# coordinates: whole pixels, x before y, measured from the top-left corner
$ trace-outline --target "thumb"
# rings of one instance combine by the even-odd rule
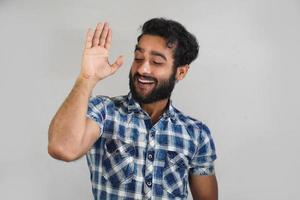
[[[124,62],[123,56],[119,56],[116,60],[111,66],[111,67],[113,71],[114,72],[118,70]]]

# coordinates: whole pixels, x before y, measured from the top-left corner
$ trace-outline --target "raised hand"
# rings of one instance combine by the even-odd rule
[[[85,47],[83,53],[81,71],[79,76],[92,81],[97,82],[111,75],[116,72],[119,67],[123,64],[123,57],[119,56],[113,64],[110,64],[108,60],[110,46],[111,46],[112,35],[112,31],[107,22],[102,23],[98,23],[95,31],[91,29],[88,30],[86,38],[86,42]]]

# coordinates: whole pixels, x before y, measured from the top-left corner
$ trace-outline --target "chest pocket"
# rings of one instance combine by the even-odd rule
[[[166,160],[164,169],[163,174],[163,185],[165,190],[173,196],[176,197],[185,198],[187,194],[188,168],[188,161],[187,157],[183,154],[176,152],[171,151],[167,151]]]
[[[103,177],[108,181],[109,181],[112,187],[117,187],[121,184],[124,184],[130,182],[134,173],[134,165],[135,147],[119,139],[107,139],[104,145],[105,152],[103,156],[103,173],[104,171]]]

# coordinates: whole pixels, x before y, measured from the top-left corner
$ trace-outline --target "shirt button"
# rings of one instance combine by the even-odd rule
[[[150,135],[152,136],[150,137],[154,137],[155,133],[155,131],[151,131]]]
[[[152,181],[150,180],[149,179],[146,183],[148,187],[151,187],[152,185]]]
[[[148,155],[148,159],[151,161],[153,161],[153,157],[152,153],[149,153]]]

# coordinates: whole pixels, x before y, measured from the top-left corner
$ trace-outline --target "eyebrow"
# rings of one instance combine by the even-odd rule
[[[156,56],[158,56],[162,58],[166,61],[167,61],[167,59],[165,55],[159,52],[155,51],[150,51],[150,54]],[[146,52],[145,51],[145,50],[137,45],[135,47],[135,52],[138,51],[142,53]]]

